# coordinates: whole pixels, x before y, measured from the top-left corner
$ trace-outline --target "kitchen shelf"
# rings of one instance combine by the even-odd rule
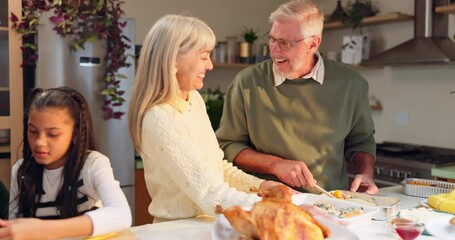
[[[0,31],[8,31],[8,27],[2,26],[0,26]]]
[[[0,153],[9,153],[10,151],[10,146],[0,146]]]
[[[0,87],[0,92],[8,92],[9,90],[9,88],[7,87]]]
[[[439,6],[435,8],[435,12],[437,13],[454,14],[455,14],[455,4],[451,4],[449,5],[443,6]]]
[[[244,68],[252,65],[254,64],[242,63],[214,63],[214,67],[225,68]]]
[[[410,21],[414,19],[415,18],[411,15],[405,14],[398,12],[392,12],[394,13],[389,13],[381,15],[371,16],[373,17],[365,17],[361,22],[363,26],[374,25],[389,23],[401,22],[406,21]],[[339,29],[344,28],[348,28],[351,26],[345,25],[340,21],[336,21],[332,22],[328,22],[324,23],[324,30]]]
[[[219,68],[239,68],[241,69],[250,66],[255,64],[239,63],[227,63],[223,64],[219,63],[213,63],[214,67]],[[353,64],[349,64],[352,66],[357,69],[368,69],[381,68],[384,66],[378,65],[371,65]]]

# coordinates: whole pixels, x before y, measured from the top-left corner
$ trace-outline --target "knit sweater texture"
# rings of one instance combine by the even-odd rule
[[[235,167],[230,163],[223,159],[224,154],[220,148],[206,112],[205,104],[200,94],[196,91],[191,91],[189,95],[189,102],[182,100],[172,103],[161,104],[153,107],[146,112],[142,123],[141,148],[141,155],[144,165],[146,185],[152,201],[148,209],[151,215],[161,220],[188,218],[204,214],[215,215],[215,206],[218,204],[225,208],[233,205],[248,206],[261,199],[255,194],[250,194],[250,187],[259,187],[263,180],[247,174]]]
[[[346,160],[350,161],[356,152],[360,151],[375,155],[374,125],[369,107],[368,82],[353,69],[345,64],[324,58],[325,73],[323,85],[311,79],[288,79],[282,84],[275,87],[273,78],[272,61],[269,60],[242,70],[235,78],[229,87],[226,96],[220,127],[217,131],[217,136],[226,158],[232,162],[240,151],[251,148],[260,152],[277,156],[285,159],[301,161],[306,163],[319,185],[327,189],[348,189],[348,182]],[[254,174],[262,178],[279,180],[273,175]]]

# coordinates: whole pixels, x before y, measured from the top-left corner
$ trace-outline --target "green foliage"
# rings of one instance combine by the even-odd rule
[[[84,49],[84,43],[92,43],[98,40],[107,40],[106,67],[104,78],[105,85],[103,90],[99,93],[105,97],[103,109],[105,119],[119,118],[125,113],[115,111],[114,108],[123,104],[125,100],[122,97],[123,93],[120,89],[120,79],[124,79],[125,75],[115,74],[121,67],[129,67],[125,50],[131,47],[128,43],[130,40],[122,34],[122,28],[126,27],[126,22],[120,22],[120,19],[124,13],[121,9],[122,0],[86,0],[82,1],[70,0],[55,0],[51,1],[45,0],[22,0],[22,6],[23,14],[20,20],[13,12],[10,17],[13,29],[22,35],[22,49],[24,57],[21,67],[35,67],[38,56],[36,52],[38,47],[34,42],[34,37],[41,13],[52,11],[53,13],[49,20],[54,24],[55,33],[64,37],[71,34],[75,38],[69,44],[72,50]]]
[[[355,2],[347,6],[346,14],[342,20],[344,24],[352,27],[353,31],[359,30],[362,26],[361,22],[362,22],[363,18],[376,15],[379,11],[373,9],[372,5],[370,0],[356,0]]]
[[[210,119],[212,127],[214,131],[218,129],[222,114],[223,110],[224,100],[224,93],[222,93],[219,88],[212,90],[209,88],[206,92],[201,92],[201,96],[202,96],[204,100],[206,105],[207,113]]]
[[[258,30],[252,29],[254,28],[248,28],[246,26],[242,34],[242,37],[243,35],[245,41],[252,44],[256,41],[258,37],[257,34]]]

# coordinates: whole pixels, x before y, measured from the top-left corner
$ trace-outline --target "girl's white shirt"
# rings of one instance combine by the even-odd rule
[[[78,188],[80,198],[85,194],[89,199],[78,207],[78,211],[85,211],[95,206],[99,208],[85,213],[91,218],[93,225],[93,231],[92,236],[103,234],[120,230],[130,227],[132,222],[131,212],[127,200],[120,187],[119,183],[114,177],[112,168],[109,159],[104,155],[96,151],[91,151],[80,173],[80,177],[83,181],[83,186]],[[56,201],[55,200],[63,182],[63,177],[62,175],[63,167],[50,170],[45,169],[43,173],[43,189],[45,193],[41,199],[40,203]],[[9,218],[12,219],[16,218],[18,201],[16,197],[18,193],[17,176],[18,167],[22,164],[23,160],[22,158],[13,165],[11,179],[10,195]],[[58,210],[54,207],[48,207],[44,208],[39,208],[36,213],[36,217],[54,215],[58,215]]]

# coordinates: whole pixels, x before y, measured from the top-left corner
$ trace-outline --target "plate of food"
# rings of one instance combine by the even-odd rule
[[[217,216],[212,229],[211,234],[213,240],[237,240],[244,239],[231,225],[230,223],[222,213]],[[358,236],[348,229],[338,224],[329,221],[324,219],[319,219],[316,217],[320,223],[326,226],[330,230],[331,234],[324,240],[359,240]]]
[[[419,204],[424,207],[434,209],[429,205],[428,200],[429,199],[424,199],[420,201]]]
[[[448,213],[455,214],[455,190],[454,188],[451,192],[447,193],[443,193],[434,195],[430,195],[428,198],[428,205],[434,209],[435,210]]]
[[[373,215],[373,220],[385,220],[389,219],[394,216],[400,211],[399,204],[401,200],[397,198],[377,195],[373,195],[364,193],[347,191],[348,190],[335,190],[331,192],[336,198],[350,202],[356,203],[361,205],[374,206],[379,210]]]
[[[378,210],[378,208],[373,206],[363,205],[356,203],[338,199],[326,197],[326,196],[307,193],[303,193],[301,194],[297,194],[292,196],[294,204],[300,206],[304,208],[308,208],[308,206],[314,206],[319,208],[324,211],[329,215],[336,221],[341,223],[343,225],[352,230],[361,228],[369,225],[371,221],[373,216]]]
[[[303,238],[319,240],[330,239],[356,240],[358,237],[348,229],[342,226],[341,221],[330,221],[333,217],[325,218],[329,214],[316,216],[304,209],[311,205],[312,210],[320,208],[309,204],[309,197],[299,197],[291,196],[291,189],[281,185],[274,187],[267,191],[261,191],[262,200],[255,203],[252,207],[244,208],[235,205],[225,209],[218,205],[215,212],[219,213],[212,228],[212,239],[243,239],[256,238],[265,239],[274,238],[278,236],[283,239]],[[319,195],[310,194],[318,197],[323,200],[327,199]],[[303,207],[296,205],[296,203],[303,204]]]
[[[447,198],[447,194],[440,194],[438,195],[431,195],[428,199],[424,199],[419,202],[420,205],[426,208],[439,212],[451,214],[455,214],[455,200],[450,199],[452,198]],[[430,206],[430,201],[433,201],[433,205],[439,206],[439,208],[436,208],[431,205]],[[455,194],[453,194],[454,197],[455,195]],[[455,193],[455,189],[454,192]]]
[[[434,236],[440,238],[438,239],[450,240],[448,239],[453,240],[455,235],[455,221],[452,225],[450,221],[454,221],[454,216],[452,216],[448,215],[448,216],[441,217],[433,219],[427,222],[425,225],[427,232]]]

